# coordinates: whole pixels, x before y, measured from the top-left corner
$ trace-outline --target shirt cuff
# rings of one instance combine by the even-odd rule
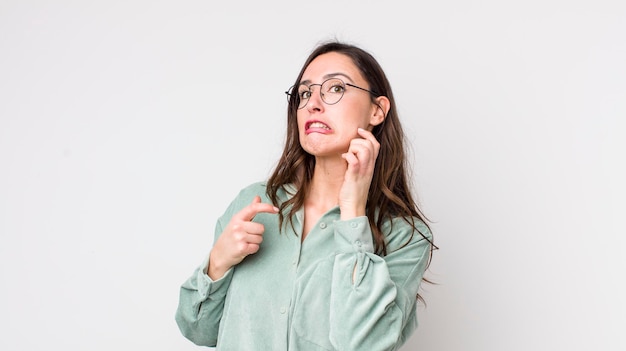
[[[214,281],[207,275],[208,264],[209,258],[207,257],[200,267],[197,270],[197,284],[198,292],[203,299],[212,298],[219,298],[225,296],[232,277],[232,267],[220,278]]]
[[[371,230],[367,216],[361,216],[346,220],[339,220],[335,222],[335,236],[342,244],[342,248],[356,252],[374,252],[374,245]]]

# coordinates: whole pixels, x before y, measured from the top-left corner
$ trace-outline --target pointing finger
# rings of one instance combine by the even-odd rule
[[[251,204],[245,207],[239,212],[234,216],[244,221],[250,221],[259,213],[274,213],[272,214],[278,213],[279,209],[271,204],[269,203],[262,203],[259,196],[255,196]]]

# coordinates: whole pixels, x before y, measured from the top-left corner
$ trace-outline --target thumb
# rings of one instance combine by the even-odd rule
[[[261,201],[260,195],[259,197],[258,195],[254,197],[252,203],[253,204],[258,203],[262,202]]]

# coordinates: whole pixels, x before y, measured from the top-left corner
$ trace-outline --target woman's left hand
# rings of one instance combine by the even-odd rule
[[[360,128],[356,131],[360,137],[355,138],[351,140],[348,151],[341,156],[347,161],[348,165],[345,175],[344,180],[339,196],[339,203],[341,214],[341,219],[343,220],[365,215],[365,211],[369,190],[373,175],[376,161],[379,151],[380,145],[372,133],[364,129]]]

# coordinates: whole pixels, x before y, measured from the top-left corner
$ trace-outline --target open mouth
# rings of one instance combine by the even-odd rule
[[[317,129],[332,130],[327,125],[321,122],[317,121],[310,121],[305,124],[305,128],[306,130],[313,129]]]

